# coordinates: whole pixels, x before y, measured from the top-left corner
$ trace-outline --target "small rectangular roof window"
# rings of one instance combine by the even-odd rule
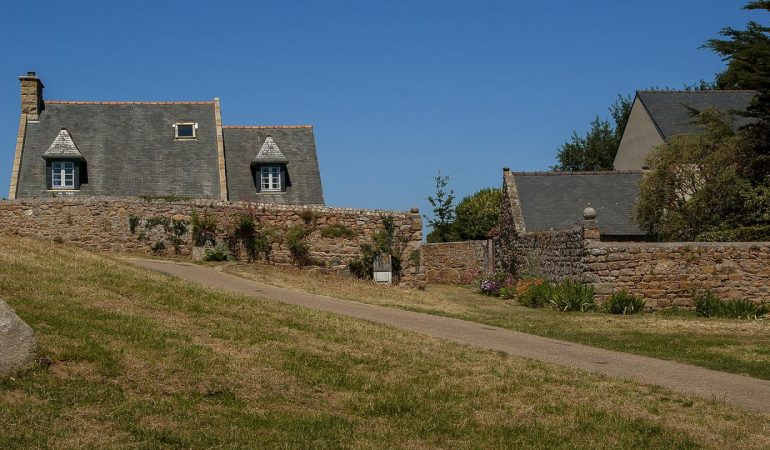
[[[174,123],[175,133],[175,139],[195,139],[196,137],[197,123]]]

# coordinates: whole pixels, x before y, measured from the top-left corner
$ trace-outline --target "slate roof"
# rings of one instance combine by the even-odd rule
[[[85,160],[73,141],[70,135],[66,129],[62,128],[50,147],[42,154],[43,158],[74,159]]]
[[[88,173],[88,183],[82,184],[78,195],[132,196],[147,195],[155,196],[174,195],[198,198],[220,198],[214,102],[69,102],[47,101],[38,122],[30,121],[27,126],[19,178],[17,198],[46,196],[45,153],[59,137],[61,129],[65,127],[85,161]],[[197,139],[175,140],[173,123],[194,122],[199,124]]]
[[[542,231],[566,228],[579,224],[583,218],[583,210],[587,207],[593,207],[597,212],[597,219],[601,234],[607,236],[617,236],[640,237],[645,235],[633,221],[633,211],[639,196],[640,171],[617,172],[513,172],[526,231]]]
[[[78,158],[86,162],[81,166],[81,178],[86,180],[76,194],[80,196],[175,196],[220,199],[220,183],[215,102],[114,102],[46,101],[38,120],[27,123],[16,194],[17,198],[44,197],[51,195],[46,186],[46,158]],[[229,200],[297,204],[324,204],[313,131],[311,126],[233,127],[222,128]],[[251,162],[287,163],[288,179],[286,192],[257,193],[251,169]],[[173,126],[177,123],[197,123],[196,139],[176,139]]]
[[[230,200],[275,203],[306,204],[323,204],[324,200],[316,151],[314,134],[311,126],[281,126],[271,127],[267,126],[249,127],[223,126],[226,161],[227,183]],[[251,164],[264,147],[266,155],[272,158],[277,155],[275,149],[288,160],[287,167],[287,183],[286,192],[256,192],[254,174],[251,169]],[[274,145],[266,144],[268,137],[272,139]]]
[[[252,164],[267,163],[288,163],[289,161],[276,144],[271,136],[267,136],[264,141],[259,151],[252,162]]]
[[[702,91],[641,91],[637,92],[638,97],[648,112],[663,138],[667,139],[676,134],[691,133],[699,130],[693,122],[690,108],[700,111],[709,107],[714,107],[724,112],[734,112],[745,111],[758,91],[740,90],[704,90]],[[734,115],[736,129],[751,122],[750,118]]]

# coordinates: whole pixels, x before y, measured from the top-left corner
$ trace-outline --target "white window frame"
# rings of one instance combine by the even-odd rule
[[[75,164],[71,161],[54,161],[51,164],[52,177],[51,175],[51,188],[59,190],[71,190],[75,188]],[[58,178],[58,184],[57,181],[57,176]]]
[[[278,192],[282,191],[282,173],[280,165],[264,165],[260,167],[260,192]]]
[[[192,123],[186,122],[184,123],[175,123],[173,126],[176,140],[186,140],[197,139],[197,135],[198,123]],[[193,131],[192,136],[179,136],[179,126],[191,126]]]

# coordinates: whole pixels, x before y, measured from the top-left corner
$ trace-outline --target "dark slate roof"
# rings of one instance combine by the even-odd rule
[[[18,198],[46,196],[46,179],[44,154],[56,140],[62,128],[66,128],[86,162],[87,183],[81,185],[80,195],[130,196],[147,195],[174,195],[198,198],[220,198],[214,102],[65,102],[47,101],[38,122],[28,122],[20,172]],[[173,124],[183,122],[198,122],[197,139],[175,140]]]
[[[66,129],[62,128],[50,147],[42,154],[43,158],[60,159],[74,159],[85,160]]]
[[[611,236],[643,236],[644,234],[635,223],[633,219],[633,211],[639,195],[640,172],[551,172],[513,173],[524,221],[526,231],[541,231],[566,228],[582,223],[584,209],[589,206],[595,208],[601,234]]]
[[[636,93],[665,140],[676,134],[690,133],[698,131],[697,127],[693,122],[691,108],[699,111],[711,107],[717,108],[721,111],[734,113],[746,110],[758,91],[720,90],[705,90],[701,91],[640,91]],[[734,118],[736,129],[749,123],[752,119],[736,115]]]
[[[315,141],[312,126],[280,126],[278,127],[224,127],[225,155],[229,196],[231,201],[249,201],[269,203],[308,204],[324,204],[319,167],[316,152]],[[288,177],[286,192],[257,193],[251,165],[268,137],[272,138],[275,144],[288,161],[287,166]]]
[[[252,162],[253,164],[268,163],[288,163],[289,161],[274,141],[271,136],[267,136],[259,151]]]

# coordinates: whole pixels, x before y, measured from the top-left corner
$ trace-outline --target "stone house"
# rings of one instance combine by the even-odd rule
[[[518,233],[545,231],[569,228],[582,221],[584,208],[592,207],[597,213],[601,241],[634,241],[645,240],[645,234],[634,221],[634,208],[639,196],[639,186],[645,167],[645,161],[650,152],[674,135],[699,132],[692,118],[693,112],[711,108],[734,114],[736,129],[748,124],[751,119],[735,114],[746,110],[757,91],[637,91],[628,121],[622,137],[612,171],[592,172],[539,172],[529,173],[505,171],[503,193],[509,199],[503,201],[504,209],[509,205],[510,226]]]
[[[324,204],[313,126],[223,126],[219,100],[192,102],[114,102],[45,100],[43,94],[44,85],[33,71],[21,77],[21,111],[9,195],[10,199],[50,197],[105,196],[113,197],[162,196],[285,204]]]
[[[734,114],[734,124],[736,129],[749,123],[749,118],[735,114],[746,110],[758,92],[746,90],[703,90],[699,91],[638,91],[632,104],[631,112],[614,161],[614,170],[642,170],[650,152],[676,134],[690,134],[698,131],[697,125],[693,121],[691,113],[709,108],[715,108],[722,112]]]

